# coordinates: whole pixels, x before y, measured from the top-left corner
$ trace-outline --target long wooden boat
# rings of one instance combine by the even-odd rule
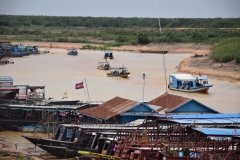
[[[117,68],[115,67],[110,67],[109,71],[110,70],[108,73],[106,73],[108,77],[118,76],[119,77],[126,77],[124,78],[129,77],[127,76],[131,73],[129,72],[128,71],[127,67],[123,67],[125,66]]]
[[[208,78],[206,77],[201,77],[203,76],[196,77],[196,78],[189,74],[170,74],[169,77],[169,81],[168,88],[171,90],[185,92],[191,92],[189,93],[195,92],[208,93],[209,88],[213,86],[212,84],[208,84]]]
[[[165,54],[169,52],[167,51],[163,51],[149,50],[140,50],[141,53],[156,53]]]
[[[73,146],[77,146],[86,147],[88,143],[90,140],[91,139],[97,135],[93,135],[84,131],[79,127],[75,126],[67,126],[63,124],[61,125],[59,125],[58,129],[54,138],[41,138],[33,136],[23,136],[24,138],[28,140],[32,143],[36,145],[38,144],[43,145],[63,146],[69,146],[69,145]]]
[[[107,153],[111,154],[110,152],[114,143],[113,138],[108,137],[109,135],[111,136],[112,135],[108,133],[96,132],[91,132],[87,130],[83,130],[79,127],[76,125],[61,125],[58,129],[57,133],[53,139],[49,138],[42,138],[30,136],[23,136],[24,138],[28,140],[32,143],[53,155],[57,156],[58,157],[68,157],[68,158],[87,154],[94,153],[107,154]],[[115,143],[117,143],[116,140]]]

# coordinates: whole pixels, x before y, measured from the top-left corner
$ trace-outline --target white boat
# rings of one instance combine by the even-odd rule
[[[110,62],[104,61],[106,62],[98,62],[98,67],[97,68],[101,70],[109,70],[110,66]]]
[[[110,67],[110,69],[108,70],[110,70],[108,74],[107,72],[107,76],[111,77],[114,76],[125,77],[129,77],[127,76],[131,73],[129,71],[128,73],[127,67],[123,67],[125,66],[117,68],[115,67]]]
[[[213,86],[212,84],[208,84],[208,78],[203,76],[193,77],[192,75],[188,74],[170,74],[169,77],[169,81],[168,88],[171,90],[179,91],[184,92],[196,92],[207,93],[209,89],[209,88]]]

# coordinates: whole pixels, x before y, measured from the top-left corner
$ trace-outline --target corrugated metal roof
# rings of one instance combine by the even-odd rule
[[[207,135],[223,136],[240,136],[240,129],[224,128],[194,128],[194,129]]]
[[[236,123],[239,124],[237,120],[234,118],[229,118],[227,119],[167,119],[167,121],[170,121],[175,122],[181,124],[192,124],[207,125],[223,124],[227,125],[236,124]]]
[[[202,118],[206,119],[205,118],[209,119],[224,118],[239,118],[239,122],[240,120],[240,114],[238,113],[234,113],[230,114],[200,114],[184,115],[172,115],[172,118],[176,119],[178,118],[182,119],[180,118],[194,119],[198,118],[198,119]]]
[[[129,109],[139,104],[139,102],[127,99],[125,99],[120,97],[116,97],[98,106],[97,107],[84,109],[79,111],[82,114],[89,115],[93,117],[100,118],[106,120],[116,115],[120,114]]]
[[[191,100],[191,99],[175,95],[169,94],[164,94],[148,102],[147,104],[160,106],[162,107],[157,110],[158,112],[162,112],[160,111],[164,110],[168,108],[170,110],[175,108]]]

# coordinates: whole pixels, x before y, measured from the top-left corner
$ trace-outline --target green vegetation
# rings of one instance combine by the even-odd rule
[[[166,42],[170,43],[174,42],[183,43],[194,43],[213,44],[220,43],[214,47],[213,46],[214,59],[219,62],[227,62],[235,59],[238,64],[239,62],[239,48],[237,49],[237,41],[239,45],[240,30],[240,18],[230,18],[224,19],[220,18],[208,19],[198,18],[200,19],[188,18],[174,18],[176,19],[165,18],[161,19],[162,33],[159,32],[158,19],[156,18],[125,18],[117,17],[119,18],[99,17],[65,17],[43,16],[18,16],[0,15],[0,40],[9,41],[32,41],[55,42],[62,42],[100,44],[97,46],[89,46],[89,49],[102,50],[117,46],[126,45],[132,45],[152,43]],[[231,40],[236,41],[233,45],[233,42],[230,43]],[[225,48],[219,49],[224,46],[220,44],[224,44]],[[227,41],[220,42],[225,39]]]
[[[110,17],[67,17],[45,16],[20,16],[4,15],[0,15],[0,26],[13,27],[27,27],[31,26],[52,27],[85,27],[87,28],[92,27],[96,28],[103,27],[126,28],[158,28],[158,22],[157,18],[128,18],[116,17],[118,18]],[[161,18],[161,26],[164,28],[240,28],[240,18],[228,18],[224,19],[220,18]]]
[[[240,37],[233,37],[235,38],[231,38],[225,39],[220,42],[216,44],[211,48],[213,55],[213,59],[217,62],[223,62],[221,63],[229,62],[233,60],[238,64],[240,64]]]

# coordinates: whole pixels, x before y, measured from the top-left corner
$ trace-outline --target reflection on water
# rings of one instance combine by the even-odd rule
[[[88,101],[84,89],[75,90],[75,84],[86,79],[90,98],[91,101],[105,101],[113,98],[117,96],[138,101],[142,101],[144,97],[144,101],[149,101],[165,93],[166,87],[163,66],[162,54],[148,54],[114,51],[114,55],[115,59],[109,60],[111,67],[118,67],[123,66],[127,67],[130,73],[129,78],[111,77],[106,76],[107,71],[97,69],[98,61],[103,61],[104,51],[89,51],[81,50],[77,56],[68,56],[65,49],[52,49],[53,52],[58,54],[47,54],[35,56],[30,56],[14,59],[14,64],[8,65],[0,66],[0,72],[2,76],[12,76],[14,79],[14,84],[19,85],[23,84],[28,85],[46,85],[46,98],[51,97],[59,100],[66,91],[69,99],[77,99],[83,101]],[[209,78],[209,83],[215,85],[209,90],[209,94],[187,93],[172,91],[167,91],[170,93],[195,99],[201,103],[221,112],[229,113],[236,112],[240,112],[240,82],[232,82],[214,79]],[[190,54],[166,54],[165,56],[167,80],[168,80],[168,75],[177,71],[177,67],[180,61],[190,56]],[[145,85],[144,96],[143,95],[143,86],[144,82],[142,76],[145,72]]]

